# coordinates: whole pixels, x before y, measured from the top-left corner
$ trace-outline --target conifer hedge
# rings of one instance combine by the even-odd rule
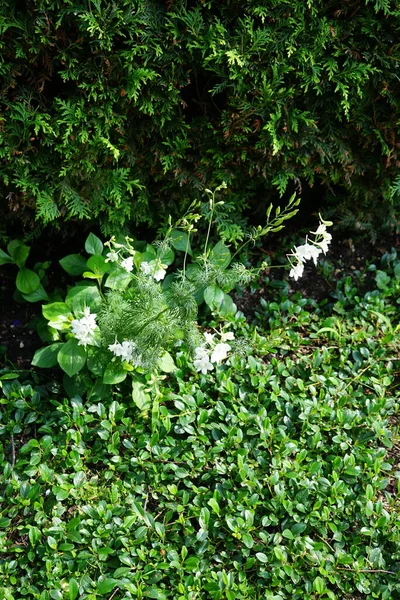
[[[136,0],[10,0],[0,8],[0,72],[1,212],[44,223],[88,219],[100,222],[104,230],[114,230],[128,221],[158,223],[161,215],[179,210],[205,188],[227,181],[227,199],[237,208],[261,205],[272,194],[318,182],[345,200],[351,213],[356,205],[361,212],[373,207],[387,210],[400,196],[399,158],[400,50],[400,8],[397,0]]]

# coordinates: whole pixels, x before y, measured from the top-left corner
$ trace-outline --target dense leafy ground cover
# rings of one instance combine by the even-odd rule
[[[65,398],[60,386],[41,374],[14,372],[11,367],[1,371],[0,474],[0,597],[9,600],[24,598],[56,599],[95,598],[219,599],[264,598],[271,600],[316,598],[347,599],[381,598],[387,600],[399,598],[400,534],[399,488],[396,456],[399,359],[398,332],[400,269],[395,251],[378,262],[339,279],[330,300],[317,303],[279,283],[272,301],[261,299],[251,324],[239,313],[231,321],[231,329],[242,342],[242,353],[206,376],[194,372],[185,354],[176,356],[177,372],[148,380],[149,391],[156,384],[163,397],[140,414],[122,385],[100,403],[80,397]]]

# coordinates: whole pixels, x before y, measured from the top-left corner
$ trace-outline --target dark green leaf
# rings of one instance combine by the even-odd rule
[[[59,365],[68,376],[72,377],[78,373],[83,367],[86,361],[86,349],[82,346],[78,344],[77,340],[73,339],[69,339],[60,349],[57,356]]]
[[[36,351],[32,360],[32,365],[37,367],[44,368],[49,368],[54,367],[57,363],[57,356],[60,349],[64,344],[61,342],[57,342]]]
[[[101,255],[103,251],[103,244],[99,238],[92,233],[90,233],[85,243],[85,249],[88,254],[95,255]]]
[[[16,286],[19,291],[23,294],[32,294],[40,285],[40,279],[38,275],[33,271],[24,267],[19,270],[17,275],[16,282]]]
[[[65,257],[59,261],[63,269],[69,274],[73,276],[81,276],[86,269],[86,259],[82,255],[78,254],[70,254]]]

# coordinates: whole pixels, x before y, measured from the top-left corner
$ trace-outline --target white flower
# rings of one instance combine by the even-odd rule
[[[83,312],[84,316],[80,319],[74,319],[71,323],[71,330],[73,334],[78,341],[78,345],[83,345],[85,346],[94,342],[93,336],[97,329],[96,318],[96,314],[90,314],[90,308],[86,307]]]
[[[210,361],[209,354],[206,348],[202,346],[195,349],[195,358],[193,362],[194,365],[197,370],[202,373],[205,374],[210,371],[214,368]]]
[[[326,226],[325,224],[321,223],[320,223],[316,231],[314,232],[310,232],[316,235],[325,235],[327,231]]]
[[[122,343],[118,343],[117,341],[113,344],[108,346],[108,348],[116,357],[120,357],[123,360],[127,362],[131,362],[133,358],[133,354],[137,346],[131,341],[123,341]]]
[[[326,224],[320,222],[319,226],[315,232],[310,232],[315,234],[316,238],[314,242],[317,246],[319,246],[324,253],[328,252],[328,247],[332,239],[332,234],[328,233],[326,228]]]
[[[105,262],[118,262],[118,254],[115,250],[111,250],[111,251],[107,253]]]
[[[304,263],[300,262],[299,261],[296,265],[292,265],[292,268],[289,274],[289,276],[294,278],[296,282],[303,274],[304,270]]]
[[[234,340],[234,333],[230,331],[226,332],[222,332],[220,338],[221,336],[221,342],[224,342],[230,340]]]
[[[316,246],[307,243],[303,245],[295,248],[295,257],[301,262],[308,260],[313,259],[315,265],[317,265],[317,261],[318,257],[322,250]]]
[[[219,363],[226,359],[228,355],[228,353],[231,349],[230,345],[225,343],[218,343],[213,350],[212,354],[210,359],[212,363]]]
[[[150,274],[152,269],[151,270],[151,266],[149,262],[143,261],[140,266],[141,271],[145,274]]]
[[[160,267],[155,270],[153,274],[153,278],[157,281],[163,280],[164,279],[166,274],[166,270],[164,267],[164,265],[160,265]]]
[[[211,333],[206,332],[205,331],[204,336],[206,340],[206,343],[210,345],[213,344],[213,340],[215,336],[215,334],[211,334]]]
[[[131,272],[133,269],[133,257],[128,257],[121,261],[120,266],[128,272]]]
[[[142,262],[140,266],[141,271],[146,274],[151,276],[157,281],[163,280],[166,274],[166,265],[162,264],[159,259],[148,262]]]

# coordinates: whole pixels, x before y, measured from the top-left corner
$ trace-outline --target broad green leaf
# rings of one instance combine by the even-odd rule
[[[47,537],[47,542],[50,548],[54,550],[58,549],[57,548],[57,542],[54,537],[50,536]]]
[[[235,315],[237,311],[237,307],[229,294],[224,293],[224,298],[219,308],[219,312],[224,316],[233,316]]]
[[[167,352],[165,352],[162,356],[158,362],[158,366],[161,371],[165,373],[170,373],[176,370],[177,368],[173,359],[171,355]]]
[[[13,259],[6,253],[2,250],[0,248],[0,266],[6,264],[13,263]]]
[[[75,488],[79,488],[83,486],[86,483],[87,479],[86,475],[84,471],[79,471],[74,475],[73,482]]]
[[[101,255],[103,251],[103,244],[99,238],[92,233],[90,233],[85,243],[85,249],[88,254],[95,255]]]
[[[209,285],[204,291],[204,300],[209,307],[213,310],[214,309],[219,308],[224,300],[224,293],[222,289],[215,285]]]
[[[264,553],[258,552],[255,556],[260,562],[264,564],[268,562],[268,558]]]
[[[42,311],[43,315],[47,320],[52,321],[59,319],[57,318],[63,317],[67,318],[72,317],[72,313],[66,303],[60,302],[56,302],[42,306]]]
[[[86,349],[82,346],[78,344],[77,340],[73,339],[69,339],[60,349],[57,356],[59,365],[68,376],[72,377],[78,373],[83,367],[86,361]]]
[[[33,292],[30,294],[22,294],[24,299],[29,302],[33,302],[44,301],[48,300],[48,295],[41,283],[38,288]]]
[[[53,328],[57,330],[64,330],[69,329],[73,316],[69,308],[66,303],[60,302],[55,302],[47,305],[43,305],[42,310],[43,316],[49,321],[48,325]]]
[[[224,269],[229,265],[231,258],[231,253],[228,247],[220,240],[213,248],[210,253],[209,259],[211,263],[220,268]]]
[[[63,258],[59,262],[63,269],[69,274],[73,276],[78,276],[83,274],[87,267],[86,264],[86,259],[82,255],[78,254],[70,254]]]
[[[133,275],[125,270],[120,269],[116,269],[116,270],[110,273],[107,278],[104,285],[111,289],[117,289],[123,291],[129,284],[133,279]]]
[[[90,371],[97,377],[103,377],[106,369],[110,363],[110,358],[109,353],[101,348],[93,348],[89,347],[87,351],[87,366]]]
[[[212,498],[208,500],[208,504],[213,510],[216,514],[220,515],[220,508],[218,502],[213,498]]]
[[[15,249],[13,256],[14,261],[20,268],[24,267],[26,260],[27,259],[30,252],[30,248],[27,246],[23,244],[22,244],[16,248]]]
[[[21,269],[24,265],[31,249],[22,242],[23,241],[17,240],[13,240],[8,244],[7,249],[13,260]]]
[[[65,303],[73,312],[76,316],[83,312],[86,307],[90,308],[92,313],[96,313],[99,309],[102,303],[101,295],[96,285],[88,284],[81,286],[76,286],[70,289],[65,299]]]
[[[326,588],[325,580],[319,576],[315,578],[313,582],[313,590],[315,590],[318,594],[322,594],[325,592]]]
[[[68,585],[69,593],[69,600],[75,600],[77,597],[79,593],[79,586],[77,581],[73,578],[72,577],[69,581],[69,587]]]
[[[57,363],[57,356],[60,349],[63,344],[64,343],[58,342],[45,347],[40,349],[36,351],[32,360],[32,365],[37,367],[44,368],[49,368],[54,367]]]
[[[186,250],[192,257],[192,251],[190,243],[189,237],[186,232],[177,230],[173,230],[171,233],[171,242],[173,247],[177,250],[185,252]]]
[[[242,540],[246,547],[250,549],[253,547],[254,543],[254,541],[251,535],[247,533],[244,533],[242,536]]]
[[[111,264],[107,262],[103,256],[98,255],[94,255],[89,258],[87,262],[87,267],[92,270],[95,274],[99,275],[103,275],[108,272],[111,268]]]
[[[288,539],[293,540],[294,538],[294,536],[291,530],[287,529],[286,529],[282,532],[282,536]]]
[[[17,275],[16,282],[16,286],[19,291],[23,294],[32,294],[40,285],[40,279],[38,275],[33,271],[24,267],[19,270]]]
[[[151,399],[148,393],[144,392],[145,386],[141,382],[137,381],[132,381],[132,398],[135,404],[141,412],[145,412],[149,410],[151,406]]]
[[[168,266],[172,264],[174,260],[175,256],[173,250],[170,248],[168,248],[164,250],[160,250],[158,254],[158,257],[161,261],[161,263]]]
[[[116,580],[111,578],[107,578],[100,581],[98,582],[97,587],[97,593],[101,595],[103,595],[107,594],[113,590],[116,586],[118,584],[118,580]]]
[[[114,362],[110,362],[105,370],[103,378],[103,383],[108,385],[112,384],[116,384],[124,381],[127,375],[127,371],[123,367],[122,363],[116,361]]]
[[[391,279],[390,276],[388,276],[386,272],[379,270],[378,270],[376,274],[376,283],[378,288],[382,290],[383,290],[387,289],[388,285],[389,284]]]
[[[41,533],[39,529],[36,526],[28,525],[29,530],[28,533],[29,540],[32,546],[34,546],[41,538]]]
[[[143,593],[144,597],[146,598],[150,598],[156,600],[167,600],[167,596],[158,588],[150,587],[152,588],[146,588]]]

